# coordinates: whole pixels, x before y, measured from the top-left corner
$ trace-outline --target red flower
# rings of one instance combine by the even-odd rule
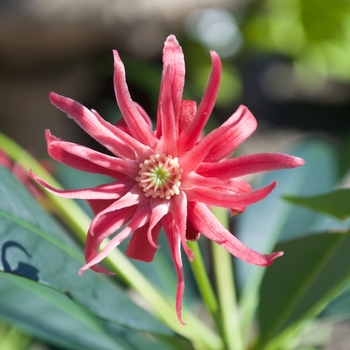
[[[85,147],[58,139],[46,131],[48,150],[51,157],[67,165],[80,170],[107,175],[113,178],[114,182],[88,189],[62,191],[55,189],[32,173],[32,177],[48,190],[62,197],[86,199],[95,213],[88,232],[85,249],[86,265],[80,269],[79,274],[89,268],[99,272],[109,273],[97,264],[102,260],[127,237],[131,236],[126,252],[129,257],[149,262],[153,260],[157,248],[158,236],[162,226],[167,237],[178,278],[176,301],[176,312],[181,323],[181,307],[184,290],[184,280],[180,249],[181,244],[189,259],[193,260],[193,255],[185,240],[198,239],[200,233],[219,244],[235,256],[249,263],[264,266],[271,264],[282,252],[263,255],[248,248],[223,227],[207,206],[218,206],[230,209],[231,213],[242,212],[246,206],[261,200],[273,190],[275,183],[253,191],[250,185],[240,178],[244,175],[263,171],[300,166],[304,163],[302,159],[283,154],[264,153],[244,156],[232,159],[226,159],[255,129],[257,124],[254,117],[246,107],[242,106],[221,126],[201,139],[201,134],[214,106],[221,77],[221,60],[215,52],[211,52],[212,68],[207,87],[197,110],[196,102],[182,100],[185,72],[183,52],[175,37],[171,35],[166,40],[163,55],[163,69],[155,132],[151,127],[151,120],[143,109],[131,99],[125,79],[124,65],[114,50],[114,84],[116,97],[123,119],[115,125],[108,124],[95,110],[89,110],[74,100],[50,92],[50,101],[76,122],[91,136],[111,152],[113,156],[103,154]],[[122,228],[125,227],[99,252],[100,242]]]

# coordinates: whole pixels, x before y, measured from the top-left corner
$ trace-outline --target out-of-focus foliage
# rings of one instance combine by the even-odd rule
[[[17,328],[9,326],[9,325],[1,321],[0,322],[0,347],[1,349],[12,350],[23,350],[28,349],[28,347],[32,342],[32,338],[27,335],[23,333],[20,332]]]
[[[336,190],[330,193],[325,194],[312,197],[301,197],[285,196],[284,198],[289,201],[295,204],[303,206],[311,209],[317,211],[331,215],[339,219],[345,219],[350,216],[350,189],[342,189]]]
[[[297,65],[305,66],[315,70],[321,75],[345,81],[350,81],[350,0],[326,0],[322,1],[316,0],[267,0],[255,3],[255,14],[249,19],[245,28],[245,38],[248,45],[255,46],[268,51],[273,51],[294,58]]]

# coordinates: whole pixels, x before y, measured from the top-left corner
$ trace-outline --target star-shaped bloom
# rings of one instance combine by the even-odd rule
[[[125,253],[131,258],[148,262],[152,261],[158,247],[158,236],[163,227],[170,248],[177,275],[176,312],[181,323],[181,308],[184,289],[184,278],[181,254],[181,246],[191,261],[194,257],[185,241],[198,239],[200,234],[215,242],[237,257],[249,263],[266,267],[283,252],[261,254],[247,247],[228,231],[211,212],[210,205],[228,208],[232,214],[243,212],[247,206],[263,199],[275,188],[276,182],[254,191],[241,177],[247,174],[299,166],[305,163],[302,159],[284,154],[274,153],[264,153],[227,158],[243,141],[253,133],[257,125],[256,119],[245,106],[241,106],[219,127],[202,138],[203,129],[212,112],[219,88],[221,73],[221,60],[215,52],[211,52],[212,67],[207,86],[198,108],[195,101],[182,100],[185,72],[183,52],[174,35],[170,35],[166,40],[163,52],[163,69],[155,127],[153,131],[151,119],[141,107],[131,99],[125,79],[125,70],[118,53],[114,50],[114,84],[116,99],[123,118],[115,125],[108,123],[94,110],[90,110],[73,100],[53,93],[49,96],[52,104],[64,112],[113,155],[107,155],[77,144],[61,140],[46,132],[48,152],[52,158],[76,169],[110,176],[114,181],[93,188],[62,191],[54,188],[32,173],[33,178],[48,190],[62,197],[87,200],[95,214],[88,231],[85,249],[86,265],[81,268],[80,273],[90,268],[98,272],[108,273],[99,263],[126,238],[131,237]],[[102,241],[118,231],[118,233],[99,251]]]

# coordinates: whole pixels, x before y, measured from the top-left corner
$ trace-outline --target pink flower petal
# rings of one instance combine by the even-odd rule
[[[107,212],[104,216],[104,220],[100,222],[99,227],[96,228],[97,234],[91,234],[91,228],[89,229],[88,234],[86,239],[85,250],[85,260],[88,262],[92,260],[96,257],[98,250],[103,240],[107,238],[112,234],[114,229],[118,230],[130,221],[136,211],[137,206],[130,207],[124,208],[114,212]],[[92,266],[91,269],[97,272],[108,273],[107,270],[99,266]],[[108,229],[113,226],[112,230]]]
[[[214,189],[218,190],[222,192],[226,191],[228,192],[240,194],[249,193],[253,190],[250,184],[241,179],[231,179],[226,183],[228,184],[216,186]],[[230,210],[230,214],[233,216],[244,212],[246,208],[246,205],[234,205],[233,207],[229,208]]]
[[[221,77],[221,72],[222,68],[220,59],[216,52],[211,51],[212,67],[208,83],[201,102],[199,106],[196,114],[191,123],[188,127],[180,136],[178,142],[179,149],[182,151],[186,151],[189,150],[195,146],[201,135],[201,133],[209,118],[212,112],[217,96],[219,89]]]
[[[250,184],[243,180],[239,178],[235,178],[231,179],[228,179],[226,183],[225,184],[221,184],[212,188],[221,191],[225,191],[239,194],[248,193],[252,191],[252,188]]]
[[[139,169],[138,163],[129,159],[122,159],[106,155],[83,146],[73,143],[64,141],[52,136],[47,129],[46,134],[47,146],[49,155],[54,159],[66,165],[74,168],[78,170],[102,174],[118,179],[127,175],[133,179],[136,177]]]
[[[246,107],[241,105],[238,109],[221,127],[223,127],[228,123],[230,119],[236,120],[236,124],[234,125],[222,135],[218,137],[215,143],[210,150],[208,154],[204,160],[206,162],[215,162],[220,160],[228,156],[250,136],[255,130],[257,126],[256,120],[250,111]]]
[[[51,103],[64,112],[86,131],[87,133],[106,148],[119,157],[131,159],[135,159],[135,154],[140,155],[151,154],[149,147],[144,145],[114,126],[102,119],[97,113],[95,114],[79,103],[73,100],[51,92],[49,95]]]
[[[197,187],[207,187],[211,188],[216,186],[220,186],[226,183],[216,177],[207,177],[200,175],[195,172],[191,172],[189,173],[184,173],[181,179],[181,188],[186,191]]]
[[[168,213],[162,220],[163,225],[165,233],[166,234],[170,250],[176,271],[178,282],[177,280],[176,301],[176,310],[177,316],[181,324],[185,325],[181,315],[183,295],[184,295],[184,286],[185,288],[183,269],[181,254],[180,247],[181,249],[181,239],[179,234],[177,234],[174,220],[171,217]]]
[[[156,139],[149,125],[141,115],[135,105],[130,96],[126,82],[125,77],[125,71],[124,66],[121,60],[117,51],[113,50],[114,60],[114,86],[116,99],[122,115],[131,132],[135,139],[142,143],[151,147],[154,147],[156,143]]]
[[[193,225],[189,219],[187,214],[186,231],[186,240],[189,241],[195,241],[199,240],[200,236],[200,234],[196,228]]]
[[[6,153],[0,149],[0,165],[9,169],[11,169],[13,165],[13,163]]]
[[[80,276],[85,270],[97,264],[101,261],[113,250],[123,241],[138,228],[144,226],[147,222],[149,218],[150,214],[150,209],[148,205],[139,205],[136,210],[134,215],[126,228],[125,228],[112,239],[108,242],[106,246],[92,259],[87,260],[87,264],[82,267],[79,271]],[[118,226],[115,224],[108,226],[108,232],[112,231],[110,227]],[[104,234],[107,231],[103,230]],[[100,240],[100,237],[97,239]]]
[[[157,244],[153,241],[152,230],[169,211],[169,208],[170,204],[168,200],[159,198],[152,198],[150,199],[151,211],[152,211],[151,216],[149,222],[149,228],[147,232],[147,237],[150,245],[157,249],[158,248]]]
[[[262,153],[256,154],[242,156],[235,158],[212,163],[202,163],[196,171],[200,174],[207,177],[215,176],[223,180],[231,178],[239,177],[244,175],[257,173],[259,172],[298,167],[304,164],[304,160],[303,159],[285,154],[277,153]]]
[[[60,190],[56,189],[48,184],[43,180],[37,176],[30,170],[29,175],[47,190],[52,193],[58,196],[66,198],[85,199],[92,199],[107,200],[112,199],[116,200],[122,196],[127,192],[130,187],[125,185],[124,183],[116,182],[108,184],[101,185],[93,188],[88,188],[77,190]]]
[[[188,127],[196,114],[197,110],[197,105],[196,101],[188,100],[183,100],[181,105],[179,121],[179,126],[178,124],[179,131],[179,135]]]
[[[179,195],[173,196],[171,203],[171,208],[170,212],[173,218],[173,222],[177,223],[175,224],[176,229],[176,234],[180,236],[181,240],[182,246],[188,258],[192,261],[194,257],[192,250],[188,247],[186,242],[187,236],[186,238],[187,220],[187,199],[186,195],[184,191],[180,191]]]
[[[157,250],[154,246],[150,245],[148,237],[147,238],[148,225],[138,228],[133,234],[128,244],[126,251],[126,255],[131,258],[134,259],[146,262],[150,262],[153,261],[155,254]],[[160,233],[161,225],[159,222],[152,230],[152,241],[157,245],[159,233]]]
[[[229,153],[247,137],[255,130],[256,124],[256,120],[246,107],[241,106],[226,122],[216,129],[212,131],[206,136],[190,150],[183,155],[179,157],[179,164],[186,164],[187,171],[191,170],[195,171],[201,163],[203,161],[211,161],[215,158],[213,161],[217,161],[222,159],[216,159],[217,157],[222,155],[226,156],[229,149],[231,150]]]
[[[143,193],[140,189],[138,185],[134,185],[125,195],[116,201],[104,210],[97,214],[91,223],[89,231],[93,235],[98,234],[99,228],[99,223],[105,219],[104,216],[110,213],[124,208],[142,204],[142,203],[147,202],[144,198],[144,196],[140,197]]]
[[[219,191],[215,189],[206,188],[200,187],[191,189],[186,191],[187,196],[189,201],[200,202],[209,205],[224,207],[230,209],[239,206],[239,207],[253,204],[261,200],[267,196],[276,186],[278,182],[274,182],[269,185],[265,187],[252,191],[248,193],[242,194],[231,193],[227,191]]]
[[[178,124],[183,91],[185,74],[185,64],[182,50],[174,35],[171,35],[166,39],[163,51],[163,70],[160,95],[158,105],[157,123],[156,134],[159,138],[164,130],[163,123],[165,118],[170,118],[170,116],[166,116],[161,113],[165,99],[170,98],[173,110],[171,114],[172,114],[174,118],[175,128],[174,132],[178,135],[178,129],[177,131]],[[164,85],[169,85],[170,91],[166,93]]]
[[[86,200],[91,209],[95,216],[102,211],[104,211],[104,210],[115,202],[115,200],[101,200],[98,199],[94,200]]]
[[[149,116],[143,108],[144,107],[140,106],[137,102],[134,102],[134,104],[137,110],[145,121],[150,128],[152,129],[152,121]]]
[[[168,66],[164,68],[160,94],[160,100],[158,110],[159,117],[161,121],[162,131],[161,140],[157,147],[157,151],[161,153],[166,155],[170,154],[174,157],[178,156],[177,155],[177,142],[176,144],[178,129],[177,131],[178,124],[175,119],[174,109],[173,105],[171,88],[170,71],[170,67]]]
[[[198,231],[209,239],[217,243],[233,255],[251,264],[262,266],[269,266],[273,261],[275,259],[283,254],[283,252],[277,252],[270,254],[261,254],[247,247],[227,230],[226,230],[212,213],[206,205],[189,201],[188,206],[188,216],[194,226]]]

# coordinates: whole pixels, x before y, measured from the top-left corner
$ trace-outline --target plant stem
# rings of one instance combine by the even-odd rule
[[[188,245],[194,254],[195,258],[191,263],[191,267],[200,293],[205,304],[208,310],[212,316],[215,323],[220,330],[220,323],[218,303],[206,270],[202,256],[199,247],[198,242],[188,242]]]
[[[173,301],[171,302],[144,277],[123,253],[116,249],[105,258],[106,263],[130,286],[136,290],[148,303],[157,317],[165,323],[170,328],[179,334],[189,339],[197,350],[221,350],[223,347],[222,341],[216,333],[188,311],[183,310],[183,318],[188,323],[187,327],[181,325],[176,316]],[[77,205],[75,201],[58,197],[49,192],[45,192],[46,200],[60,218],[71,230],[83,244],[86,238],[86,234],[91,221],[87,214]],[[12,140],[0,133],[0,141],[1,149],[5,151],[7,155],[26,170],[32,169],[34,173],[48,182],[54,187],[60,189],[61,187],[53,177],[31,156]]]
[[[212,247],[214,267],[215,277],[219,303],[220,307],[221,323],[221,331],[228,350],[244,350],[244,345],[242,333],[240,326],[239,311],[237,303],[236,293],[232,261],[232,256],[224,249],[212,241]],[[218,208],[213,208],[213,212],[221,223],[228,229],[228,214],[226,209]]]

